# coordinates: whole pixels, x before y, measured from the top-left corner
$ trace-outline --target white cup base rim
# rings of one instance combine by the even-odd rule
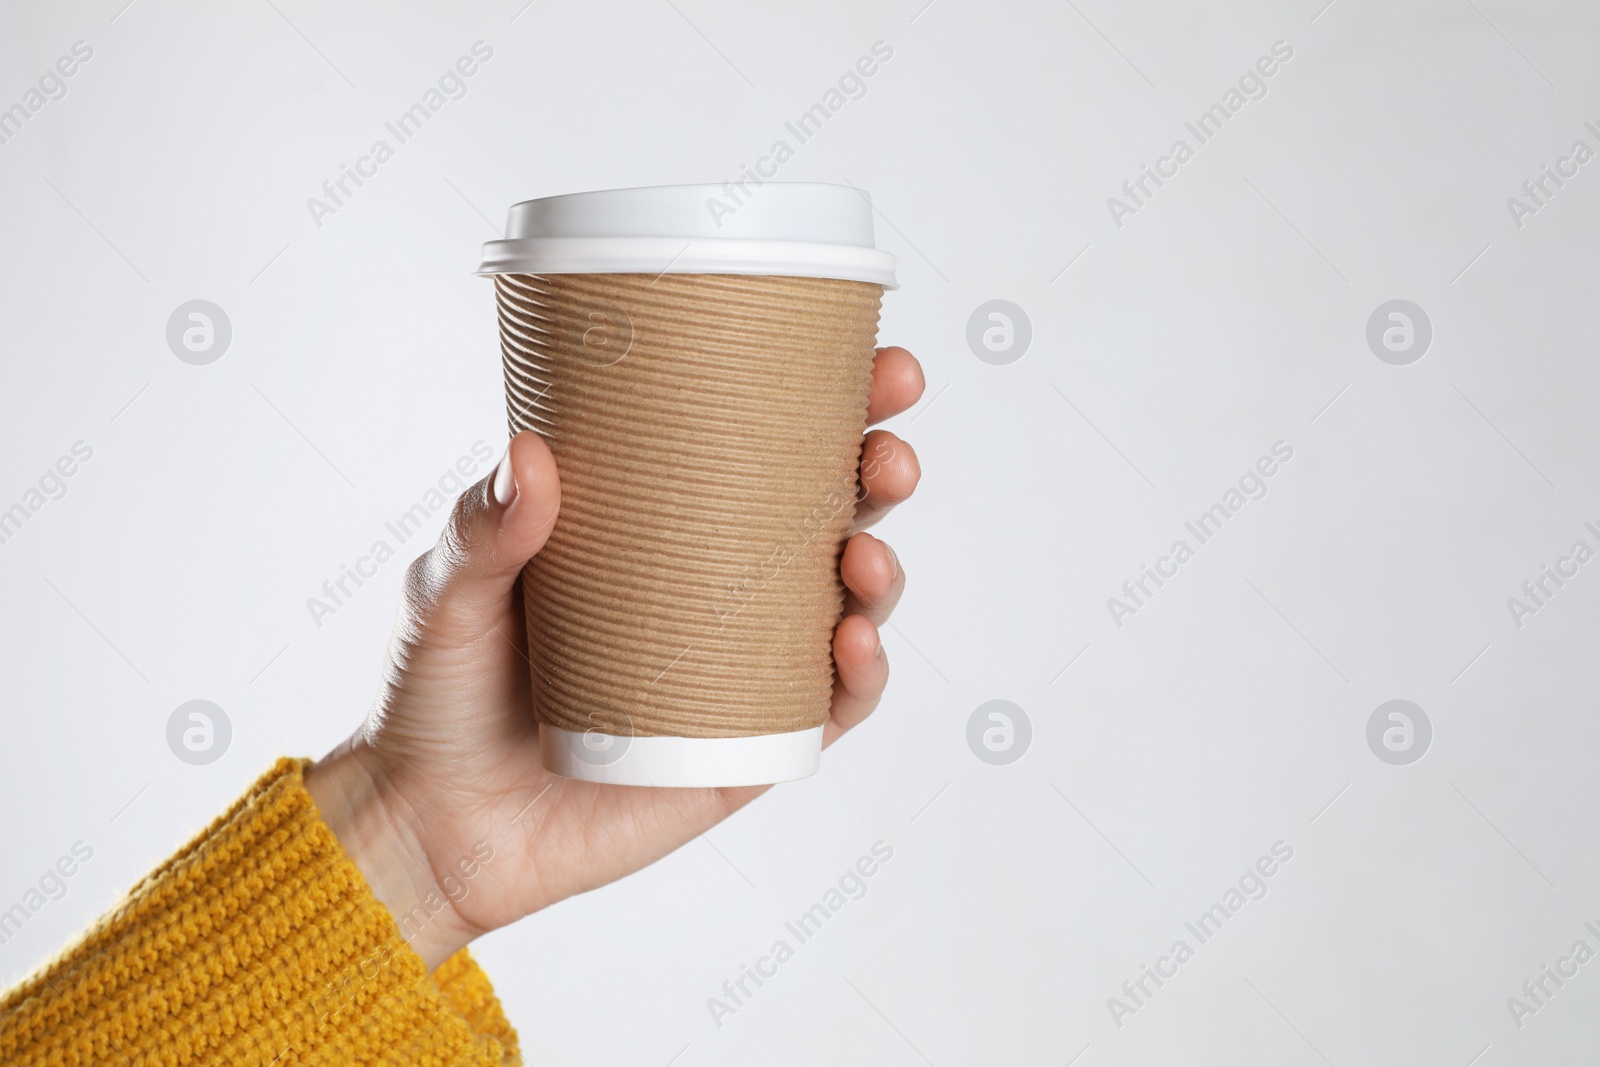
[[[566,777],[607,784],[683,788],[728,787],[771,784],[803,778],[814,774],[820,766],[823,726],[781,734],[720,738],[694,738],[657,736],[611,737],[601,734],[574,732],[541,723],[540,732],[543,768]]]

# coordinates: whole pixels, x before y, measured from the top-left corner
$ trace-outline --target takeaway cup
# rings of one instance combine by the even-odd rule
[[[875,247],[870,202],[856,189],[821,184],[771,183],[755,187],[692,185],[577,193],[522,202],[511,208],[506,238],[485,244],[479,272],[495,282],[510,430],[541,433],[558,460],[562,503],[552,537],[522,574],[531,676],[545,767],[569,777],[623,785],[729,786],[786,781],[816,772],[834,678],[830,643],[844,603],[837,566],[859,494],[858,473],[881,295],[895,284],[893,256]]]

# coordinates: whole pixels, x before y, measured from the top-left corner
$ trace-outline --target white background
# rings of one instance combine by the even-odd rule
[[[894,55],[782,172],[782,179],[852,183],[874,194],[880,244],[898,255],[903,288],[887,296],[881,337],[922,357],[930,399],[891,424],[921,455],[922,490],[884,525],[912,581],[886,642],[896,672],[885,705],[805,782],[784,787],[652,869],[483,939],[478,950],[534,1063],[1143,1064],[1555,1064],[1591,1059],[1600,1027],[1600,963],[1590,963],[1519,1029],[1505,1002],[1600,920],[1594,701],[1600,564],[1591,563],[1518,629],[1505,602],[1600,519],[1593,325],[1600,163],[1589,164],[1519,229],[1505,202],[1600,120],[1599,9],[1578,2],[1024,3],[718,5],[707,0],[363,5],[112,1],[21,6],[0,14],[0,107],[14,103],[80,39],[94,55],[0,153],[4,389],[0,391],[0,509],[14,504],[79,439],[94,455],[0,552],[1,909],[81,838],[95,856],[0,952],[0,979],[18,979],[208,820],[280,754],[320,755],[356,725],[370,701],[405,562],[397,559],[319,630],[305,604],[479,439],[498,455],[505,433],[491,287],[468,272],[513,201],[574,190],[733,178],[880,39]],[[868,888],[719,1029],[706,1004],[879,839],[895,850]],[[1280,439],[1295,456],[1120,629],[1105,603]],[[1294,58],[1120,229],[1106,203],[1280,39]],[[494,56],[338,213],[315,225],[305,204],[480,39]],[[1136,1014],[1115,1024],[1107,1003],[1278,840],[1294,858]],[[1367,717],[1394,697],[1425,708],[1435,737],[1419,763],[1391,767],[1367,748]],[[234,341],[212,366],[180,363],[163,336],[173,309],[201,297],[227,310]],[[167,717],[195,697],[225,708],[234,739],[219,762],[189,767],[167,750]],[[1435,337],[1421,361],[1393,367],[1367,348],[1367,316],[1396,297],[1426,309]],[[1026,709],[1034,738],[1020,762],[990,767],[967,748],[967,717],[997,697]],[[967,347],[967,317],[995,297],[1026,309],[1034,340],[1020,362],[991,367]]]

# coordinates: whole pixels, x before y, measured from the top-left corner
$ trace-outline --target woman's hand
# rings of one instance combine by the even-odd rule
[[[431,970],[476,937],[571,895],[603,885],[651,863],[747,804],[767,788],[671,789],[601,785],[559,777],[542,769],[518,579],[524,565],[544,545],[559,512],[560,490],[554,458],[537,434],[518,433],[494,474],[462,495],[437,546],[412,564],[376,707],[356,734],[309,770],[305,781],[326,820]],[[912,448],[888,431],[872,430],[864,438],[856,526],[839,565],[848,598],[832,644],[837,676],[823,745],[830,744],[874,710],[885,688],[889,670],[877,629],[900,597],[905,578],[889,545],[862,531],[912,494],[920,474]],[[868,421],[879,422],[913,406],[925,387],[920,365],[904,348],[876,351]]]

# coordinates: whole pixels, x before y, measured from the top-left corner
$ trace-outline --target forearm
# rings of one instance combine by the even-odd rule
[[[430,978],[428,964],[407,945],[389,911],[374,895],[302,784],[302,765],[285,759],[226,813],[143,881],[71,949],[0,999],[0,1061],[11,1067],[64,1063],[284,1064],[316,1054],[322,1062],[364,1062],[376,1058],[447,1064],[503,1064],[516,1058],[516,1040],[471,958],[457,955]]]

